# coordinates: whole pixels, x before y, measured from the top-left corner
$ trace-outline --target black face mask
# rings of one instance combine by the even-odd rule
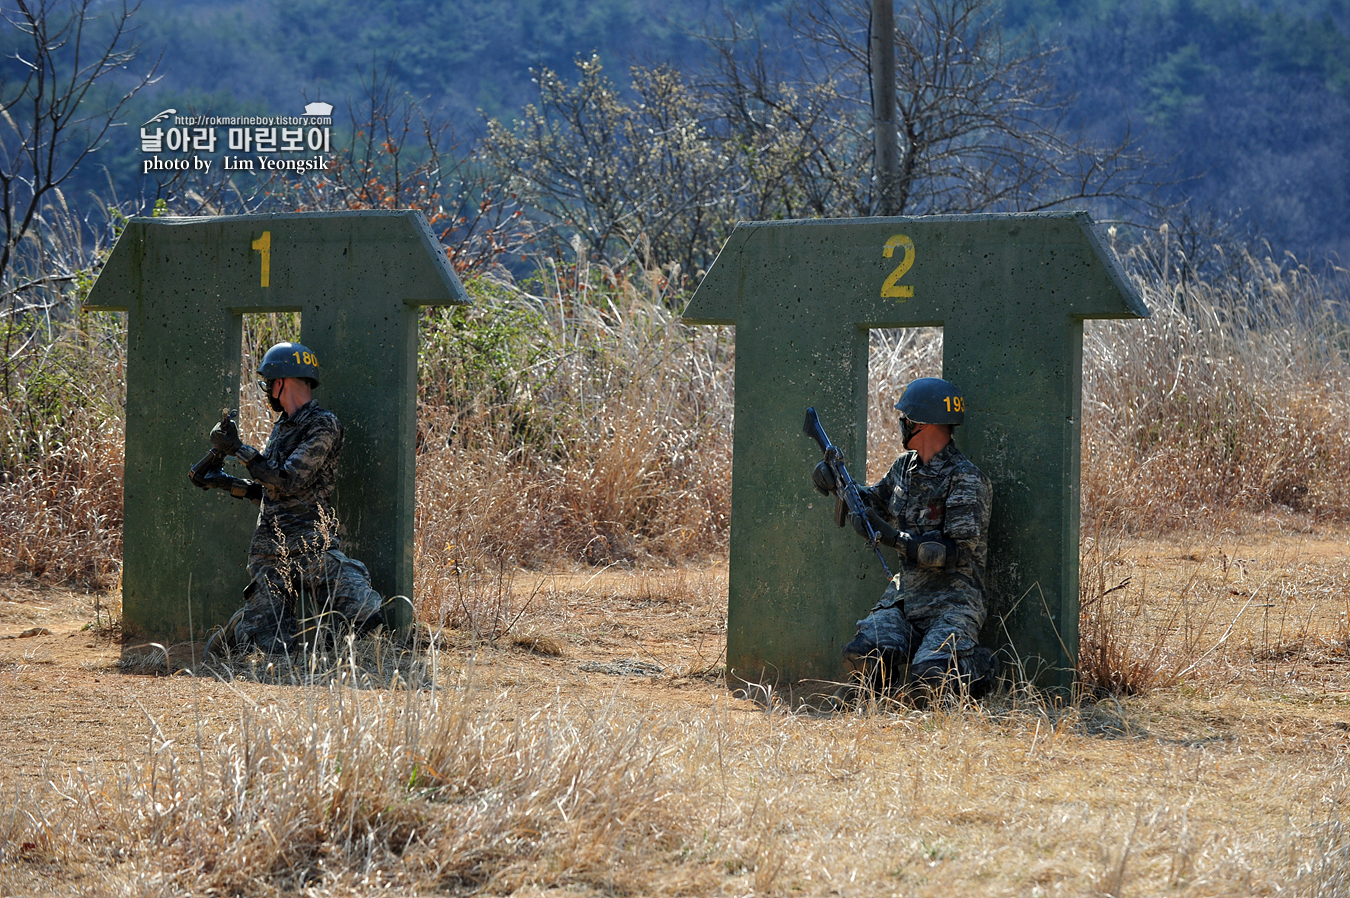
[[[906,417],[902,417],[900,422],[902,431],[902,444],[907,450],[909,447],[909,443],[917,433],[922,423],[912,421]]]
[[[269,407],[274,411],[279,413],[284,410],[279,398],[272,396],[272,385],[275,381],[268,380],[259,382],[260,387],[266,395]],[[283,392],[284,390],[284,382],[283,384]]]

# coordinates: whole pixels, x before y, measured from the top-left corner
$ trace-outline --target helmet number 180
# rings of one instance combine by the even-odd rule
[[[902,259],[886,279],[881,287],[880,294],[882,298],[897,298],[903,301],[914,296],[914,285],[902,285],[898,283],[911,267],[915,259],[915,247],[911,238],[903,234],[896,234],[887,240],[883,248],[883,258],[891,259],[896,246],[904,250]]]
[[[295,357],[297,363],[309,366],[313,366],[317,367],[317,362],[312,352],[308,351],[302,352],[296,351],[291,354]]]

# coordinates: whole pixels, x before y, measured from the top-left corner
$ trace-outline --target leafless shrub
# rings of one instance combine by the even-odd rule
[[[736,220],[878,215],[878,179],[874,170],[868,48],[869,4],[810,2],[790,5],[791,50],[772,47],[733,20],[723,33],[708,36],[719,60],[716,71],[687,78],[667,67],[631,67],[632,101],[602,72],[598,58],[581,59],[575,86],[547,68],[536,72],[540,96],[513,127],[490,120],[482,157],[541,218],[555,239],[550,251],[558,256],[576,234],[590,257],[624,265],[644,241],[662,262],[678,262],[686,275],[706,267]],[[1030,211],[1092,201],[1118,208],[1150,208],[1151,183],[1143,157],[1128,134],[1119,144],[1100,145],[1064,126],[1049,70],[1050,51],[1005,44],[987,0],[914,0],[898,12],[895,48],[899,64],[898,124],[901,156],[893,214]]]
[[[586,254],[622,268],[634,258],[679,264],[686,274],[710,265],[721,239],[735,222],[737,177],[729,150],[708,134],[700,98],[680,73],[667,67],[631,69],[634,101],[626,101],[617,85],[603,75],[598,57],[577,61],[581,77],[574,88],[549,69],[538,70],[539,104],[526,107],[521,121],[510,128],[492,119],[483,146],[483,158],[549,222],[556,241],[552,254],[560,258],[573,235],[578,236]]]
[[[1054,98],[1049,49],[1017,47],[1003,40],[992,5],[984,0],[913,0],[896,9],[897,109],[900,159],[893,196],[893,215],[1033,210],[1092,200],[1146,207],[1151,188],[1143,157],[1128,135],[1115,145],[1100,145],[1062,125],[1063,104]],[[786,25],[793,38],[789,51],[774,47],[735,24],[710,40],[719,52],[719,70],[706,87],[711,106],[734,146],[746,148],[746,197],[757,218],[877,215],[881,202],[873,156],[868,2],[809,2],[790,5]]]
[[[140,3],[100,4],[87,0],[18,0],[0,10],[0,18],[11,31],[19,76],[0,79],[0,224],[4,227],[0,253],[0,289],[11,316],[27,289],[49,287],[62,275],[50,269],[45,243],[54,223],[43,220],[45,207],[65,204],[59,192],[79,166],[98,150],[122,110],[153,78],[156,62],[119,89],[111,87],[117,79],[128,75],[139,52],[133,21]],[[13,347],[6,341],[7,355]]]
[[[474,148],[463,145],[437,116],[417,100],[392,88],[389,74],[374,67],[363,80],[364,95],[360,103],[347,106],[351,138],[339,149],[327,171],[303,177],[275,176],[267,187],[267,204],[291,211],[386,209],[417,209],[423,212],[456,271],[462,276],[484,274],[510,279],[502,263],[526,248],[534,239],[534,228],[505,182],[485,167]]]
[[[534,246],[535,227],[506,183],[485,165],[477,149],[458,138],[433,107],[393,88],[388,66],[374,65],[361,77],[362,97],[347,104],[346,141],[335,145],[325,170],[305,172],[268,171],[255,176],[222,170],[185,172],[161,187],[174,215],[203,215],[417,209],[424,214],[452,266],[461,277],[485,275],[510,282],[510,266],[522,264],[521,254]]]

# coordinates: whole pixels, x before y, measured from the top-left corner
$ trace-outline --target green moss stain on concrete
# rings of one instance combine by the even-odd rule
[[[345,439],[335,499],[344,551],[367,564],[377,591],[412,596],[417,328],[418,306],[467,303],[469,299],[419,212],[354,212],[206,218],[133,218],[117,243],[85,306],[91,310],[128,310],[127,409],[124,514],[123,616],[126,630],[148,640],[183,641],[225,621],[239,604],[248,578],[244,565],[257,508],[216,490],[204,492],[188,483],[186,471],[209,448],[207,437],[222,408],[237,404],[243,313],[301,311],[302,341],[318,354],[323,377],[315,397],[343,420]],[[260,446],[267,434],[244,434],[246,441]],[[247,477],[241,466],[228,461],[226,470]]]
[[[990,615],[981,639],[992,646],[1008,646],[1038,683],[1062,686],[1071,682],[1078,644],[1078,546],[1082,325],[1083,319],[1147,317],[1148,311],[1098,240],[1086,213],[749,223],[738,225],[683,314],[686,323],[736,325],[735,412],[727,664],[733,679],[804,692],[823,691],[844,677],[839,652],[885,585],[885,575],[867,543],[832,523],[833,500],[814,493],[809,476],[820,450],[801,430],[806,406],[815,406],[830,437],[848,455],[850,471],[865,472],[868,345],[867,328],[940,325],[944,330],[943,376],[965,391],[966,423],[956,431],[957,445],[991,477],[994,493],[989,572]]]

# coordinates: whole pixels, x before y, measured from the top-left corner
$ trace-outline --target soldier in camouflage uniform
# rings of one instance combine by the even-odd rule
[[[878,484],[859,490],[868,508],[867,517],[880,542],[897,548],[900,558],[897,572],[842,654],[853,679],[877,688],[907,685],[931,688],[960,683],[976,694],[992,685],[996,668],[992,653],[976,642],[987,613],[984,580],[992,493],[989,479],[952,443],[952,428],[964,421],[964,399],[949,381],[924,377],[909,384],[898,403],[905,449]],[[826,493],[836,490],[833,472],[823,461],[812,474],[816,487]],[[861,520],[850,514],[854,529],[865,535]]]
[[[251,492],[260,498],[260,511],[249,552],[248,569],[253,579],[245,591],[246,604],[227,625],[222,642],[239,647],[254,645],[268,652],[295,652],[299,627],[297,611],[362,631],[384,622],[381,597],[371,586],[365,565],[341,553],[337,519],[331,501],[344,431],[337,417],[311,398],[319,382],[317,358],[299,343],[279,343],[268,351],[258,369],[272,409],[281,412],[262,451],[243,443],[232,420],[220,423],[210,434],[213,447],[244,462],[256,485]]]

